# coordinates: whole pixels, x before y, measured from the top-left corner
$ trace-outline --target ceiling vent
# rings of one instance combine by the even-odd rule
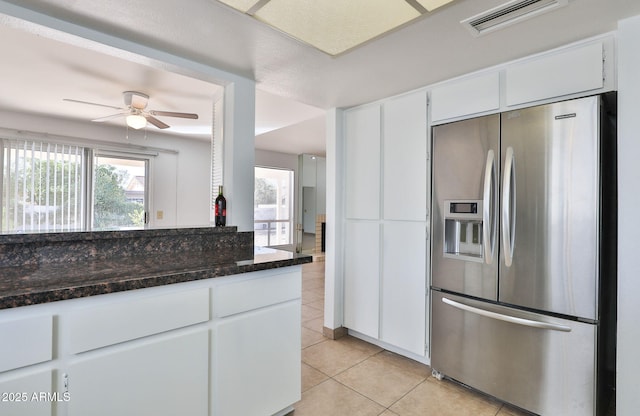
[[[570,0],[513,0],[506,3],[461,21],[461,23],[475,36],[479,36],[505,27],[516,23],[567,5]]]

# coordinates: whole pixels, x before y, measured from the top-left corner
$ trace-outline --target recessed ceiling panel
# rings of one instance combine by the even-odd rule
[[[415,19],[420,16],[453,1],[454,0],[219,0],[223,3],[266,23],[271,26],[330,55],[337,55],[379,36]]]
[[[232,7],[244,13],[246,13],[250,8],[256,4],[257,0],[219,0],[219,1]]]
[[[254,16],[264,22],[331,55],[336,55],[420,16],[419,11],[404,0],[271,0],[256,12]]]
[[[419,3],[424,7],[430,12],[444,5],[453,1],[454,0],[415,0]]]

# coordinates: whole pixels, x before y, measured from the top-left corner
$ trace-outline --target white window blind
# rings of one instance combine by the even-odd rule
[[[61,231],[83,230],[85,191],[84,173],[85,165],[85,148],[77,145],[49,143],[26,140],[3,140],[2,203],[2,233]]]
[[[211,221],[214,220],[213,208],[215,199],[218,194],[218,187],[223,184],[223,163],[224,157],[223,124],[224,112],[223,99],[219,98],[213,105],[213,111],[211,137],[211,196],[210,211]]]

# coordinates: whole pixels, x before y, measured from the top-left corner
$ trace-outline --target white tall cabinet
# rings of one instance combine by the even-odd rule
[[[361,334],[388,348],[428,362],[428,287],[427,272],[429,184],[429,171],[426,91],[419,91],[345,111],[345,170],[344,325],[356,335]]]

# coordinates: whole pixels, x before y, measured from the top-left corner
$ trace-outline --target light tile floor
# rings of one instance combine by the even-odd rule
[[[295,404],[292,416],[431,416],[522,416],[527,414],[446,380],[439,381],[431,376],[431,369],[427,366],[349,336],[334,341],[323,337],[324,281],[324,261],[303,265],[302,303],[302,400]]]

